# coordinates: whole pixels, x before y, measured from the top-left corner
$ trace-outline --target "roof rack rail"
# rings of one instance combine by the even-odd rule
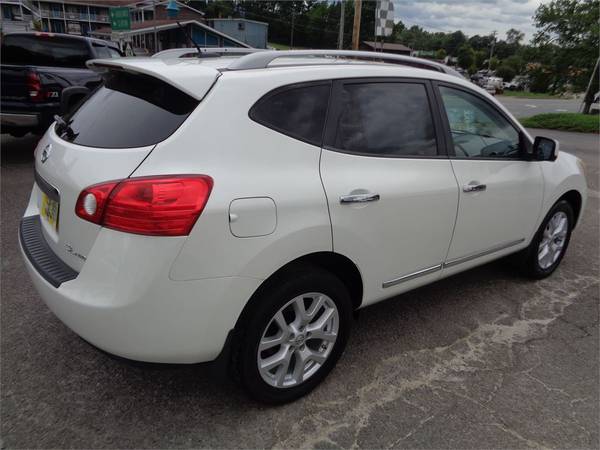
[[[152,58],[173,59],[179,58],[185,55],[198,53],[196,56],[201,57],[205,55],[208,56],[237,55],[246,55],[258,52],[264,52],[265,50],[261,49],[234,47],[222,47],[218,48],[201,48],[200,52],[195,48],[181,48],[169,49],[158,52],[151,56]]]
[[[443,64],[428,60],[404,55],[365,51],[341,50],[292,50],[288,51],[262,51],[246,55],[238,59],[228,66],[227,70],[241,70],[260,69],[267,68],[271,62],[279,58],[290,57],[325,57],[344,58],[396,64],[432,70],[463,78],[461,74],[455,70]]]

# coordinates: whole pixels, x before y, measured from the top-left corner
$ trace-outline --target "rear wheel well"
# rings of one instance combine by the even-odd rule
[[[337,277],[346,287],[351,298],[355,310],[362,304],[363,288],[362,278],[358,269],[354,263],[345,256],[332,252],[318,252],[302,256],[286,264],[270,276],[263,282],[252,296],[245,306],[237,321],[236,328],[240,325],[244,323],[244,317],[251,312],[254,304],[260,297],[263,291],[273,284],[278,282],[293,273],[296,268],[303,266],[311,266],[325,269]]]
[[[575,219],[574,227],[578,223],[582,205],[582,197],[580,193],[575,190],[571,190],[562,195],[557,202],[563,200],[567,201],[570,205],[572,207]]]

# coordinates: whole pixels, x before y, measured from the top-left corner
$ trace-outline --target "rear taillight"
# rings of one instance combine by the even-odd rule
[[[163,176],[134,178],[93,185],[83,190],[78,197],[75,210],[77,216],[81,218],[108,228],[131,233],[158,236],[177,236],[188,235],[207,202],[213,185],[212,178],[202,175],[181,175],[177,176]]]
[[[44,93],[42,89],[42,84],[39,75],[35,72],[29,72],[26,77],[26,82],[29,98],[33,102],[39,102],[45,99]]]

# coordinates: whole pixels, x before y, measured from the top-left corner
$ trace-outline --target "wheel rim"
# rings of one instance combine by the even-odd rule
[[[547,269],[553,265],[558,260],[564,249],[566,239],[568,230],[568,218],[565,212],[559,211],[553,215],[545,227],[542,238],[538,248],[538,263],[542,269]]]
[[[264,330],[258,348],[257,361],[259,372],[264,381],[273,387],[286,388],[299,385],[315,374],[323,365],[331,354],[338,336],[339,326],[339,315],[336,305],[331,298],[324,294],[314,292],[297,296],[278,310]]]

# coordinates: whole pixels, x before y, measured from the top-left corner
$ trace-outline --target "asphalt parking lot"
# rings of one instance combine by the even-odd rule
[[[272,409],[249,401],[235,386],[215,378],[202,366],[173,366],[139,365],[112,358],[86,344],[54,317],[38,297],[25,272],[18,249],[17,228],[33,182],[32,155],[35,138],[2,138],[1,197],[2,278],[1,305],[1,388],[0,433],[3,448],[261,448],[265,447],[374,448],[599,448],[599,200],[599,136],[545,131],[534,133],[559,137],[563,150],[578,154],[586,163],[590,189],[587,211],[575,232],[563,264],[553,276],[537,283],[523,278],[503,261],[495,262],[363,310],[345,354],[329,378],[310,395],[293,404]]]
[[[497,96],[497,99],[508,108],[513,115],[518,118],[522,118],[544,113],[579,112],[581,105],[581,100],[577,99],[533,99],[502,96]]]

